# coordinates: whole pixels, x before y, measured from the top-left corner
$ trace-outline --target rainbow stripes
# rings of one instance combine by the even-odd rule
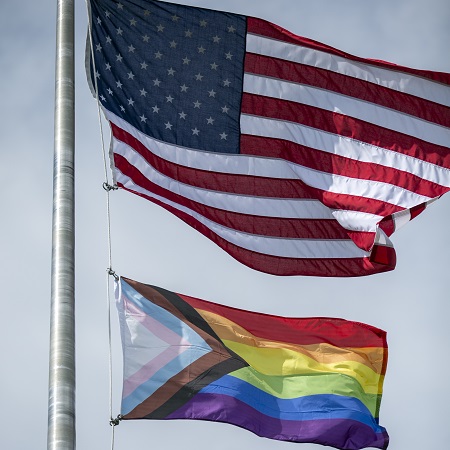
[[[120,316],[124,357],[124,385],[122,407],[123,419],[194,419],[218,421],[234,424],[266,438],[298,442],[311,442],[343,449],[387,448],[389,439],[385,429],[379,425],[378,420],[382,389],[387,361],[386,332],[364,324],[329,318],[287,318],[260,314],[219,305],[122,278],[116,289]]]

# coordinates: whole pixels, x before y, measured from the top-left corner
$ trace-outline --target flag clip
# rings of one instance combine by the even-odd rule
[[[111,267],[107,268],[107,270],[108,274],[114,277],[117,282],[119,279],[119,277]]]
[[[119,425],[120,422],[123,418],[123,416],[119,414],[115,419],[111,418],[109,422],[110,426],[116,427],[115,426]]]
[[[108,191],[114,190],[118,190],[118,186],[116,185],[111,185],[106,182],[103,183],[103,187],[106,191],[110,192]]]

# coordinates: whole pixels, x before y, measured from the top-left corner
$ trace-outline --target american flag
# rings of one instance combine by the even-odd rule
[[[216,243],[238,261],[259,271],[279,275],[360,276],[392,270],[395,266],[395,252],[388,236],[450,189],[450,74],[413,69],[353,56],[323,44],[297,36],[270,22],[235,14],[151,0],[90,0],[91,44],[87,48],[89,83],[111,125],[114,179],[118,186],[160,205]]]

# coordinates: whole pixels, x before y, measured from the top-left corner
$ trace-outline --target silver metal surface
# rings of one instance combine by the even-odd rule
[[[74,246],[75,242],[74,217],[74,93],[74,0],[58,0],[57,5],[56,70],[55,91],[54,160],[53,190],[52,266],[51,271],[51,306],[48,417],[48,429],[47,446],[48,450],[75,450],[75,339]]]

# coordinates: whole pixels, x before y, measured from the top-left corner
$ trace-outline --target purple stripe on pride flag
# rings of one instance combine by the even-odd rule
[[[375,433],[372,428],[358,421],[346,419],[327,419],[300,421],[281,420],[266,416],[248,405],[234,398],[222,395],[204,394],[197,394],[194,398],[173,413],[166,417],[166,419],[192,419],[218,421],[235,425],[248,430],[259,436],[273,439],[297,442],[305,442],[331,446],[345,450],[357,450],[369,447],[386,449],[389,442],[388,433]]]
[[[132,313],[131,317],[168,345],[167,348],[154,358],[144,365],[131,376],[124,380],[123,387],[123,397],[127,396],[143,383],[150,379],[154,374],[168,363],[190,348],[191,343],[156,320],[152,317],[144,313],[133,303],[124,298],[124,305],[127,312]]]

